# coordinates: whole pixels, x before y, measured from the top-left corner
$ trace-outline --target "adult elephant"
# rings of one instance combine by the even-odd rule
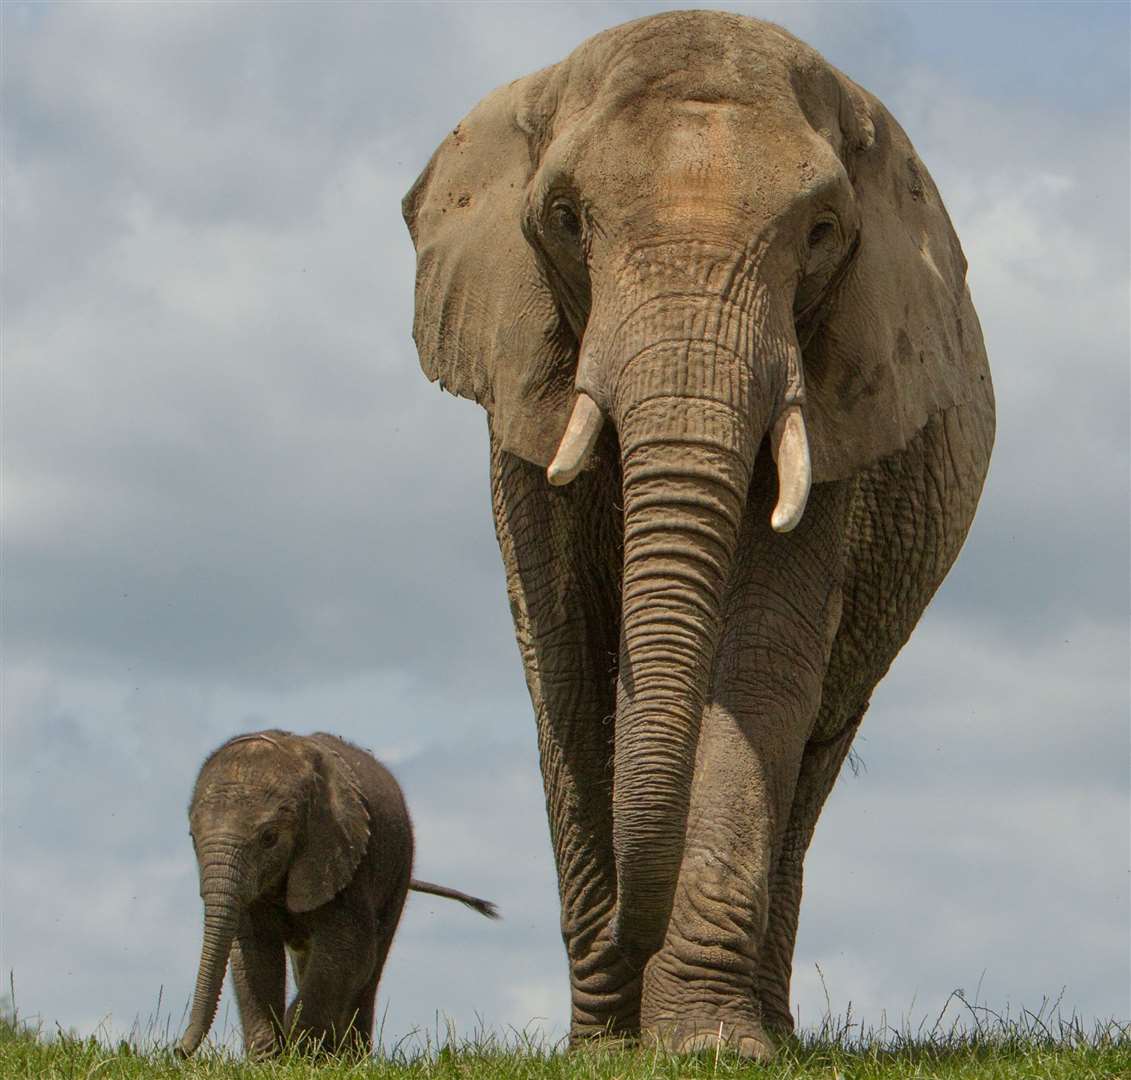
[[[995,410],[981,334],[965,282],[966,261],[934,185],[905,135],[881,103],[776,25],[711,12],[670,12],[596,35],[562,62],[494,91],[444,141],[403,203],[418,255],[414,333],[425,375],[489,412],[493,506],[516,630],[537,724],[572,990],[572,1037],[642,1032],[674,1050],[693,1050],[722,1040],[752,1058],[770,1054],[773,1029],[790,1029],[789,987],[805,849],[873,691],[958,553],[972,520],[990,458]]]

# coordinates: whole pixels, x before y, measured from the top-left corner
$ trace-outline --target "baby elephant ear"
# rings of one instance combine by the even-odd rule
[[[403,201],[403,212],[417,251],[414,335],[424,375],[454,394],[477,401],[491,413],[491,429],[506,450],[544,467],[552,460],[568,420],[575,372],[575,345],[533,251],[521,231],[527,185],[537,165],[539,137],[549,122],[537,114],[552,68],[494,90],[446,138]]]
[[[286,901],[289,910],[298,913],[312,910],[328,902],[350,882],[366,850],[370,831],[369,815],[354,772],[340,755],[328,748],[318,746],[304,739],[303,753],[313,770],[305,828],[288,875]]]
[[[966,261],[938,191],[903,130],[877,100],[837,72],[842,88],[841,109],[845,161],[853,182],[860,219],[859,245],[853,260],[831,296],[826,313],[807,342],[802,326],[807,402],[805,413],[809,434],[814,482],[845,478],[883,456],[902,450],[936,413],[983,395],[989,401],[989,375],[981,331],[966,285]]]

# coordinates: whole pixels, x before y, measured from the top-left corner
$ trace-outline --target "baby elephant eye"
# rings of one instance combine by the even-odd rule
[[[263,848],[271,848],[278,842],[278,834],[276,830],[272,829],[266,829],[260,835],[259,839],[260,843]]]

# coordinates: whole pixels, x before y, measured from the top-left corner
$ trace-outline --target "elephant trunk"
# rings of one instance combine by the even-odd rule
[[[178,1052],[183,1056],[191,1055],[207,1035],[215,1016],[232,945],[238,925],[241,902],[237,885],[239,879],[238,856],[234,851],[221,848],[207,854],[201,850],[201,891],[205,912],[202,947],[188,1027],[178,1045]]]
[[[612,407],[623,455],[624,551],[621,636],[614,760],[613,835],[618,891],[613,937],[628,957],[640,965],[661,945],[670,914],[683,851],[698,736],[755,455],[773,410],[763,389],[753,396],[751,359],[717,340],[672,341],[659,334],[625,364]]]

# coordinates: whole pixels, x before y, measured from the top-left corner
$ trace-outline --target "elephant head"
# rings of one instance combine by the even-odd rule
[[[278,730],[236,737],[223,745],[205,761],[195,785],[189,811],[191,835],[198,862],[204,913],[203,942],[189,1025],[178,1047],[182,1054],[190,1054],[199,1046],[213,1021],[231,948],[244,909],[259,898],[281,897],[290,912],[308,912],[328,902],[349,883],[365,851],[370,833],[369,815],[351,768],[339,755],[310,741]]]
[[[614,939],[628,955],[643,960],[662,942],[681,860],[700,719],[754,464],[764,444],[777,462],[776,532],[787,533],[801,521],[811,484],[842,480],[906,446],[933,414],[958,402],[985,358],[965,287],[965,261],[935,188],[904,133],[880,103],[787,32],[756,20],[710,12],[674,12],[617,27],[584,43],[568,59],[491,93],[446,137],[402,206],[418,255],[414,336],[425,375],[488,409],[493,436],[504,450],[547,469],[549,484],[567,484],[583,469],[601,430],[611,425],[616,436],[623,488],[624,551],[613,782],[613,844],[618,872]]]

